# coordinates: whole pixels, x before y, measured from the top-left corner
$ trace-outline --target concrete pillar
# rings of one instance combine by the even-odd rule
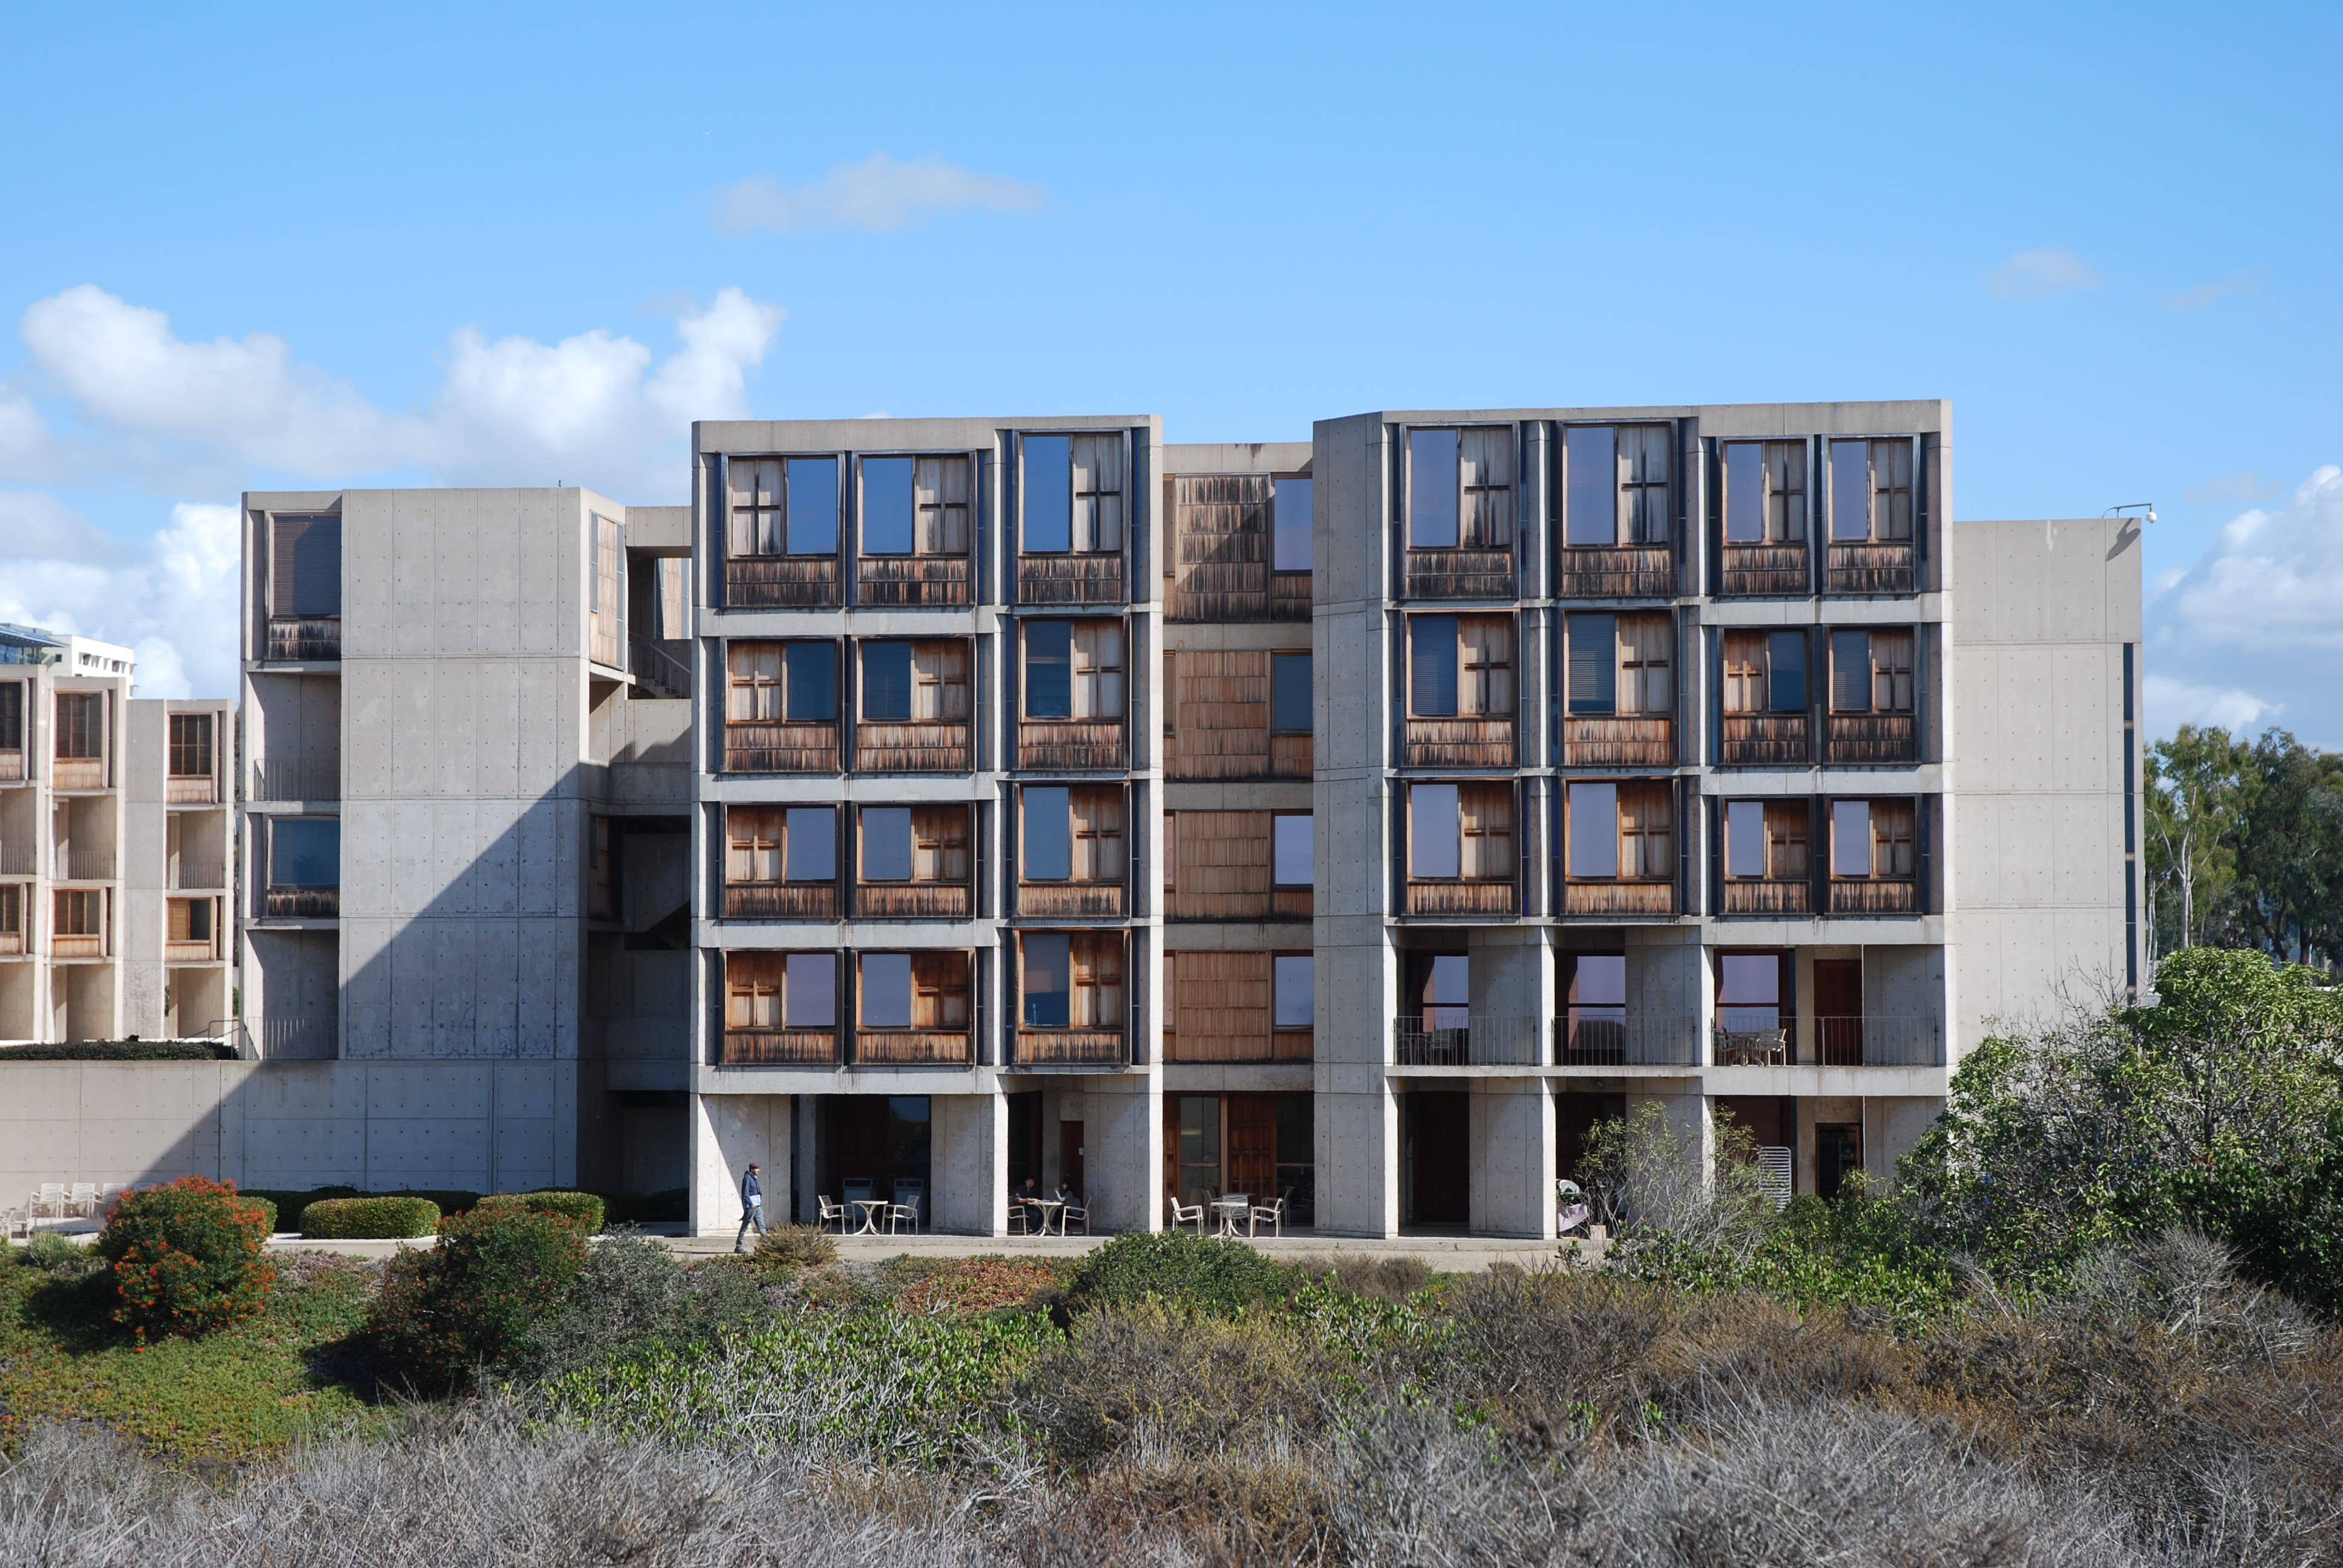
[[[1399,1101],[1380,1067],[1338,1066],[1320,1070],[1313,1130],[1316,1168],[1316,1228],[1321,1233],[1389,1238],[1399,1234]]]
[[[1556,1137],[1554,1098],[1543,1079],[1474,1079],[1470,1101],[1470,1131],[1473,1159],[1469,1222],[1473,1233],[1550,1239],[1554,1236]]]
[[[1102,1076],[1085,1079],[1084,1160],[1088,1202],[1093,1231],[1156,1231],[1164,1226],[1161,1080],[1150,1074]],[[1001,1181],[1005,1195],[1005,1127],[1003,1123]]]
[[[792,1154],[791,1122],[792,1097],[773,1095],[700,1095],[694,1096],[691,1142],[691,1225],[694,1234],[717,1235],[737,1228],[740,1218],[739,1179],[751,1161],[761,1164],[767,1223],[786,1222],[787,1182]]]
[[[1005,1098],[998,1094],[933,1096],[930,1101],[930,1228],[936,1231],[991,1236],[1006,1231],[1008,1111]]]
[[[818,1193],[820,1150],[817,1117],[820,1098],[813,1095],[792,1096],[791,1126],[793,1216],[799,1223],[816,1223],[819,1220]]]

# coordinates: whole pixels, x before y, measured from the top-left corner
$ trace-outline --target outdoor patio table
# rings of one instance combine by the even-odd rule
[[[1238,1224],[1248,1216],[1251,1204],[1250,1196],[1232,1196],[1214,1200],[1211,1206],[1216,1221],[1218,1235],[1232,1237],[1238,1235]]]
[[[1040,1199],[1034,1201],[1034,1206],[1040,1210],[1039,1234],[1045,1236],[1051,1233],[1051,1221],[1054,1214],[1059,1234],[1064,1235],[1063,1211],[1067,1206],[1065,1201],[1054,1199]]]
[[[855,1233],[876,1233],[880,1215],[889,1205],[889,1199],[850,1199],[851,1206],[860,1211],[860,1221]]]

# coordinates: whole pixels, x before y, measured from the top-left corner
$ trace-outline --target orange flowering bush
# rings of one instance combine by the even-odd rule
[[[114,1321],[131,1330],[142,1348],[151,1337],[194,1336],[246,1320],[259,1311],[276,1275],[262,1251],[272,1223],[262,1204],[240,1198],[234,1186],[192,1176],[124,1194],[96,1245],[96,1252],[110,1265]]]

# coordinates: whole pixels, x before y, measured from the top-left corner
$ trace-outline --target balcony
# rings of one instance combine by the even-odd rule
[[[1124,767],[1123,725],[1121,720],[1026,720],[1019,723],[1019,769],[1045,771],[1119,771]]]
[[[724,918],[834,920],[839,918],[838,885],[828,881],[796,883],[729,883],[724,887],[723,911]]]
[[[838,604],[838,561],[833,556],[759,557],[729,559],[725,562],[725,606],[730,608],[823,607]]]
[[[857,568],[857,600],[862,605],[877,607],[950,607],[969,605],[973,601],[971,563],[967,557],[867,556],[859,558]]]
[[[1029,605],[1076,606],[1121,604],[1125,599],[1123,559],[1120,553],[1021,555],[1017,566],[1017,602]]]
[[[972,912],[971,889],[963,883],[859,883],[853,892],[854,915],[859,919],[912,919],[953,920],[970,919]]]
[[[1571,880],[1564,885],[1563,914],[1569,916],[1668,916],[1676,913],[1675,886],[1673,880]]]
[[[259,1048],[262,1060],[330,1060],[337,1054],[337,1018],[331,1016],[272,1016],[262,1019],[259,1032]]]
[[[1911,541],[1883,542],[1832,543],[1827,546],[1825,593],[1835,595],[1908,595],[1916,591],[1916,552]]]
[[[1788,544],[1725,544],[1723,549],[1721,595],[1742,597],[1806,597],[1813,591],[1806,548],[1803,542]]]
[[[1737,766],[1807,766],[1811,759],[1808,717],[1803,713],[1783,714],[1726,714],[1722,718],[1720,763]]]
[[[264,658],[268,660],[297,661],[338,660],[341,652],[340,617],[317,617],[272,616],[267,618]]]
[[[1518,894],[1513,881],[1491,879],[1411,880],[1406,889],[1406,913],[1413,916],[1477,917],[1511,918],[1518,912]]]
[[[1836,765],[1914,764],[1919,760],[1916,716],[1909,714],[1832,715],[1827,719],[1825,761]]]
[[[175,862],[170,886],[175,890],[192,890],[211,891],[223,890],[226,887],[225,861],[217,859],[200,859],[182,853]]]
[[[1620,548],[1567,547],[1556,552],[1554,597],[1564,598],[1673,598],[1675,588],[1675,567],[1672,548],[1663,545]]]
[[[165,945],[165,958],[166,962],[203,962],[215,960],[220,957],[216,942],[212,940],[168,940]]]
[[[1312,615],[1312,578],[1309,571],[1282,571],[1272,574],[1271,617],[1272,621],[1309,622]]]
[[[256,759],[252,769],[251,799],[256,802],[292,803],[308,801],[333,801],[340,799],[338,759]]]
[[[926,1066],[968,1066],[973,1063],[972,1038],[967,1030],[878,1030],[864,1029],[856,1032],[854,1050],[856,1065]]]
[[[171,776],[166,779],[166,802],[171,805],[214,805],[219,802],[218,782],[209,775],[196,776]]]
[[[1946,1060],[1942,1028],[1936,1019],[1912,1016],[1826,1015],[1815,1019],[1815,1051],[1821,1065],[1828,1067],[1942,1067]]]
[[[1785,1014],[1762,1020],[1753,1016],[1717,1022],[1712,1031],[1713,1061],[1718,1066],[1778,1066],[1795,1063],[1795,1021]],[[1720,1009],[1726,1015],[1737,1010],[1754,1015],[1759,1009]]]
[[[1833,915],[1908,915],[1919,912],[1918,885],[1916,879],[1835,879],[1829,884],[1828,912]]]
[[[0,843],[0,875],[17,876],[30,876],[35,874],[37,867],[37,849],[30,843]]]
[[[1512,768],[1514,764],[1514,723],[1510,718],[1487,719],[1409,719],[1406,728],[1403,765],[1412,768]]]
[[[839,1065],[838,1033],[832,1029],[729,1029],[724,1031],[719,1049],[719,1066],[783,1065],[833,1067]]]
[[[839,771],[839,726],[833,722],[729,722],[724,729],[724,771],[729,774],[791,773],[834,773]]]
[[[1096,919],[1121,918],[1125,905],[1124,889],[1121,883],[1020,883],[1016,905],[1019,915],[1028,917]]]
[[[61,881],[102,881],[113,879],[116,875],[116,855],[111,848],[83,849],[61,849],[55,855],[55,874]]]
[[[865,723],[856,725],[854,738],[854,767],[858,772],[891,773],[963,773],[972,766],[971,727],[963,723]]]
[[[1467,1014],[1463,1009],[1436,1008],[1429,1014],[1398,1016],[1393,1022],[1394,1064],[1413,1067],[1543,1066],[1543,1030],[1537,1020],[1528,1018]]]
[[[1673,767],[1676,760],[1673,719],[1663,717],[1568,718],[1564,722],[1564,758],[1566,767]]]
[[[73,758],[58,757],[53,760],[51,781],[53,789],[59,792],[104,790],[107,786],[107,768],[106,758]]]
[[[1812,910],[1812,887],[1810,879],[1802,877],[1794,879],[1728,879],[1724,884],[1723,913],[1728,915],[1808,915]]]
[[[1121,1068],[1128,1059],[1121,1030],[1070,1028],[1066,1029],[1019,1028],[1012,1047],[1013,1065],[1023,1067]]]
[[[1455,599],[1476,600],[1512,599],[1517,597],[1513,550],[1506,548],[1434,548],[1406,550],[1406,597],[1411,599]]]
[[[266,918],[333,918],[338,915],[338,888],[295,888],[269,887],[264,890],[262,914]]]
[[[1634,1065],[1692,1066],[1699,1062],[1699,1032],[1695,1020],[1674,1018],[1648,1019],[1630,1017],[1624,1005],[1571,1006],[1554,1023],[1554,1061],[1556,1066],[1601,1068]]]

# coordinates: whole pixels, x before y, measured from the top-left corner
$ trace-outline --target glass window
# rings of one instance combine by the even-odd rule
[[[1834,711],[1844,713],[1862,713],[1870,711],[1872,694],[1870,636],[1864,630],[1835,630],[1831,633],[1832,663],[1831,680],[1831,705]]]
[[[1306,653],[1280,653],[1272,656],[1272,730],[1286,733],[1310,733],[1312,729],[1312,656]]]
[[[826,881],[836,877],[836,809],[829,806],[790,808],[786,812],[784,878],[789,881]]]
[[[1277,955],[1273,960],[1273,1025],[1277,1028],[1311,1028],[1314,1018],[1314,966],[1312,955]]]
[[[1565,618],[1568,639],[1568,701],[1571,714],[1606,715],[1616,711],[1617,642],[1617,618],[1608,614],[1571,614]]]
[[[1807,705],[1806,667],[1806,635],[1800,631],[1779,631],[1770,634],[1768,640],[1768,707],[1774,712],[1804,712]]]
[[[21,681],[0,681],[0,750],[19,750],[24,747],[24,723],[25,683]]]
[[[1031,620],[1025,622],[1024,717],[1028,719],[1067,719],[1072,717],[1071,649],[1072,622],[1058,620]]]
[[[1411,713],[1427,717],[1449,717],[1457,714],[1459,637],[1456,616],[1418,616],[1410,618]]]
[[[1071,877],[1071,794],[1064,787],[1026,787],[1021,789],[1021,846],[1024,878],[1030,881],[1063,880]]]
[[[1619,876],[1619,831],[1617,786],[1610,783],[1573,783],[1568,786],[1568,875],[1575,878],[1614,879]]]
[[[1625,960],[1624,954],[1578,954],[1574,960],[1568,1000],[1574,1007],[1596,1007],[1624,1010],[1626,1000]]]
[[[1313,481],[1308,477],[1274,479],[1272,501],[1274,571],[1308,571],[1312,570],[1312,530]]]
[[[339,819],[336,818],[275,818],[269,836],[269,886],[290,889],[338,888]]]
[[[1029,436],[1021,441],[1021,549],[1026,552],[1065,552],[1071,548],[1071,442],[1064,436]]]
[[[1754,1031],[1781,1028],[1781,956],[1776,953],[1726,953],[1720,957],[1719,1024],[1729,1031]]]
[[[791,1028],[825,1029],[836,1026],[836,955],[829,952],[797,952],[787,955],[784,1026]]]
[[[912,991],[911,956],[907,953],[865,953],[860,958],[860,1020],[866,1028],[909,1028],[912,1020]]]
[[[1765,539],[1765,447],[1756,442],[1733,442],[1725,446],[1725,538],[1728,543],[1759,543]]]
[[[1314,836],[1312,814],[1285,814],[1273,817],[1272,859],[1274,884],[1283,887],[1314,887]]]
[[[341,611],[341,522],[337,517],[276,517],[272,531],[272,615],[292,617],[337,617]]]
[[[860,548],[866,554],[908,554],[912,551],[914,533],[913,461],[912,457],[866,457],[860,464],[861,488],[860,498],[861,524]]]
[[[1437,955],[1431,961],[1426,974],[1423,999],[1425,1027],[1433,1029],[1468,1027],[1471,997],[1470,961],[1466,955]]]
[[[1873,839],[1869,802],[1862,800],[1839,800],[1832,802],[1832,874],[1845,878],[1867,878],[1873,874]]]
[[[1831,539],[1846,542],[1866,541],[1870,537],[1870,443],[1859,439],[1831,442],[1829,447]]]
[[[1071,960],[1070,937],[1060,933],[1031,933],[1022,936],[1022,1016],[1025,1026],[1038,1028],[1061,1028],[1068,1027]]]
[[[1221,1194],[1221,1157],[1220,1140],[1221,1101],[1218,1096],[1180,1096],[1179,1101],[1179,1165],[1180,1195],[1182,1204],[1195,1205],[1207,1202]]]
[[[1608,427],[1571,427],[1565,430],[1565,543],[1570,546],[1613,547],[1618,542],[1618,508],[1619,481],[1614,429]]]
[[[1454,548],[1458,543],[1459,512],[1459,439],[1455,429],[1426,429],[1409,432],[1409,545],[1414,548]]]
[[[908,881],[912,876],[913,838],[910,809],[903,807],[863,807],[860,814],[861,832],[861,878],[866,881]]]
[[[1417,784],[1410,788],[1410,876],[1420,879],[1456,878],[1461,874],[1459,791],[1455,785]]]
[[[861,647],[861,717],[868,722],[904,722],[912,719],[912,645],[908,641],[866,642]]]
[[[803,722],[834,722],[837,718],[837,647],[833,642],[794,642],[786,646],[787,716],[789,720]]]
[[[840,463],[836,457],[790,458],[788,463],[788,552],[792,555],[833,555],[837,552],[840,491]]]
[[[1765,829],[1765,804],[1757,800],[1735,800],[1726,805],[1726,875],[1735,878],[1763,879],[1766,874],[1766,837]]]
[[[55,699],[55,756],[60,759],[93,759],[101,757],[104,729],[105,695],[99,692],[57,692]]]
[[[209,778],[213,771],[212,718],[211,714],[170,714],[168,725],[168,769],[172,778]]]

